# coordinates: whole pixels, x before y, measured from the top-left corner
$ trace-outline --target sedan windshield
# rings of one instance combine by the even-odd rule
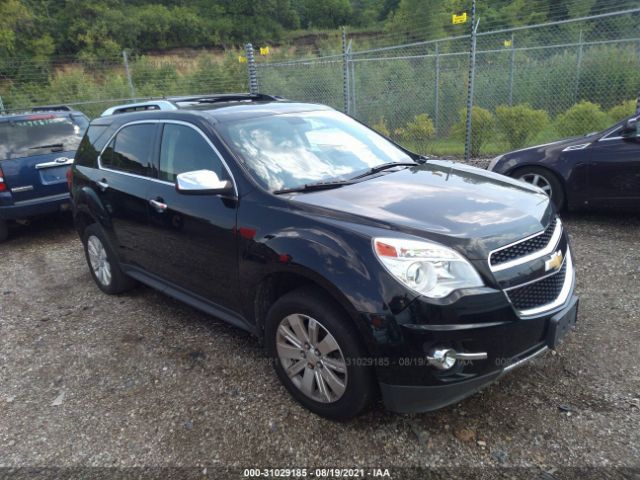
[[[404,163],[413,161],[408,155],[383,137],[343,114],[333,111],[314,111],[255,118],[226,123],[219,127],[228,144],[238,155],[257,181],[270,191],[295,188],[308,184],[323,182],[347,180],[362,174],[379,165],[390,163]]]

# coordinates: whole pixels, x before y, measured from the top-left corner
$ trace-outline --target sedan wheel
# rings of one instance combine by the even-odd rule
[[[297,388],[306,396],[315,401],[323,403],[330,403],[339,400],[345,392],[348,380],[346,364],[344,355],[334,336],[317,320],[309,316],[301,314],[290,314],[281,321],[277,331],[276,346],[278,357],[286,373]]]
[[[87,248],[90,264],[96,278],[103,286],[107,287],[110,285],[112,276],[111,271],[111,266],[109,262],[106,250],[100,239],[96,235],[91,235],[88,239],[87,244]]]
[[[565,205],[565,194],[563,185],[556,175],[547,169],[535,166],[530,166],[519,169],[513,172],[511,176],[521,181],[535,186],[539,188],[548,195],[558,211],[561,211]]]
[[[548,180],[543,176],[538,174],[531,173],[523,175],[518,179],[525,182],[529,183],[537,187],[542,189],[548,196],[552,198],[553,194],[552,188]]]

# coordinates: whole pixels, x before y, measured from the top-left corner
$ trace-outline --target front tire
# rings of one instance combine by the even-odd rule
[[[375,393],[372,370],[366,364],[367,354],[358,339],[358,334],[345,313],[328,295],[316,288],[303,287],[286,294],[276,301],[269,311],[265,324],[265,336],[267,351],[274,364],[277,375],[292,396],[306,408],[319,415],[336,420],[345,420],[358,416],[371,402]]]
[[[550,198],[554,204],[557,211],[561,211],[564,207],[565,203],[565,192],[562,184],[556,175],[549,170],[539,167],[525,167],[514,171],[511,175],[512,177],[541,188]]]
[[[116,294],[124,292],[131,289],[137,285],[135,281],[122,272],[117,258],[102,229],[97,224],[93,224],[86,227],[83,237],[83,242],[86,260],[93,278],[98,287],[104,292],[108,294]]]

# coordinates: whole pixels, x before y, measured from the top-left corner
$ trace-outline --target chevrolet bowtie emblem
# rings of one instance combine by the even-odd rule
[[[545,261],[545,271],[556,270],[560,269],[563,263],[563,253],[559,250],[553,253],[549,259]]]

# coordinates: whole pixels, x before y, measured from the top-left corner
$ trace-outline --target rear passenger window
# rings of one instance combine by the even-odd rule
[[[173,124],[164,124],[160,155],[160,179],[165,181],[174,182],[177,174],[197,170],[211,170],[217,173],[220,179],[228,178],[224,173],[222,162],[212,148],[199,132],[190,127]]]
[[[151,176],[151,155],[153,147],[156,128],[155,124],[142,124],[138,125],[133,125],[123,128],[106,148],[101,157],[101,163],[103,167],[124,172],[145,176]]]

